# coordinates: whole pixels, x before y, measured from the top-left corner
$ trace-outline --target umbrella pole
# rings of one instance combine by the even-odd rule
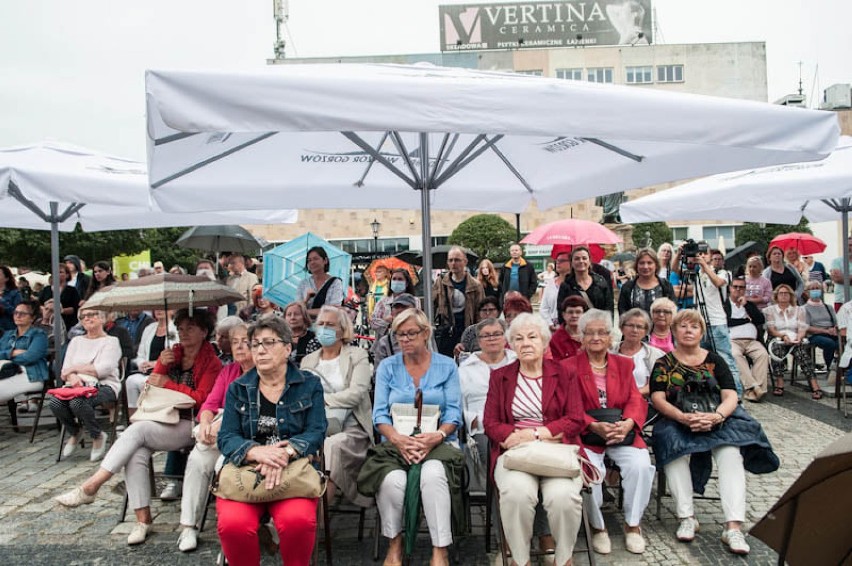
[[[169,338],[168,325],[169,321],[168,308],[168,303],[167,298],[164,298],[164,315],[166,319],[165,350],[169,350],[171,346]]]
[[[790,538],[795,522],[799,497],[797,496],[792,499],[792,501],[789,518],[785,526],[785,530],[778,556],[778,566],[785,566],[786,561],[786,557],[790,542]]]
[[[428,160],[429,156],[428,139],[428,133],[419,133],[420,146],[419,151],[420,156],[422,229],[423,265],[422,277],[426,277],[423,286],[423,306],[425,313],[431,324],[433,320],[432,289],[432,265],[430,211],[430,193],[432,181],[429,175],[429,165]]]
[[[62,307],[60,297],[59,262],[58,202],[49,202],[51,231],[50,235],[51,245],[51,256],[52,288],[54,304],[54,319],[53,323],[54,343],[54,375],[58,379],[61,373],[61,355],[64,338],[62,331]]]
[[[845,303],[850,300],[849,289],[849,251],[848,247],[849,237],[849,210],[850,198],[844,198],[843,201],[842,228],[843,234],[842,239],[843,251],[843,274],[844,296]]]

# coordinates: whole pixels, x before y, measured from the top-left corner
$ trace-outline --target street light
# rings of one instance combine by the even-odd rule
[[[374,247],[373,251],[378,253],[378,242],[377,242],[381,225],[381,224],[378,220],[374,218],[374,220],[370,224],[374,240]]]

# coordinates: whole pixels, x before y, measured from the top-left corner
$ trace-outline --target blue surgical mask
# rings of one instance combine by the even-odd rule
[[[336,330],[332,328],[322,326],[324,327],[315,327],[315,335],[319,343],[324,347],[330,347],[338,341]]]
[[[822,291],[818,289],[808,290],[809,295],[811,299],[818,299],[822,297]]]
[[[395,294],[399,294],[405,292],[407,286],[405,281],[392,280],[390,284],[391,291]]]

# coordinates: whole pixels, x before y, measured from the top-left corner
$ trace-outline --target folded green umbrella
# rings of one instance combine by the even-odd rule
[[[420,523],[421,511],[420,513],[421,497],[420,487],[421,463],[410,464],[407,474],[407,481],[403,504],[404,510],[403,516],[404,520],[404,553],[410,556],[413,552]],[[421,433],[422,401],[422,390],[417,389],[414,402],[417,412],[417,420],[411,436],[414,436]]]

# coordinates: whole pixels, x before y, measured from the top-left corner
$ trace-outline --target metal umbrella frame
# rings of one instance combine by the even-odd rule
[[[238,225],[213,225],[211,226],[195,226],[189,229],[175,241],[176,245],[186,248],[215,252],[218,260],[218,254],[226,251],[231,252],[256,255],[263,246],[249,231]]]
[[[90,297],[80,308],[108,311],[121,311],[129,309],[151,310],[161,308],[165,310],[187,308],[191,310],[196,307],[213,306],[221,306],[246,299],[242,295],[226,285],[202,276],[162,273],[122,282],[108,287]]]

